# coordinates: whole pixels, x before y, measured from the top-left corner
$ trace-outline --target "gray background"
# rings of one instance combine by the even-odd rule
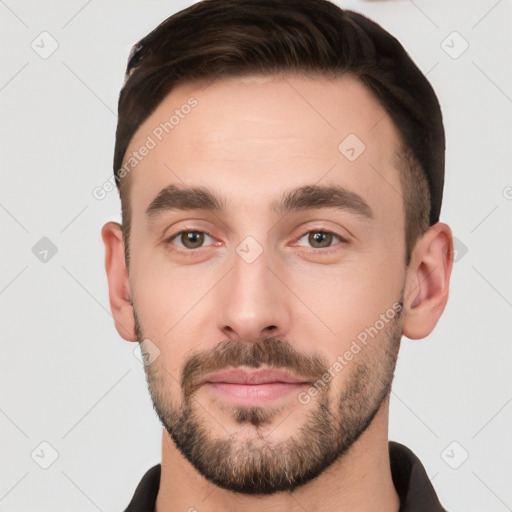
[[[193,2],[172,1],[54,1],[0,0],[1,63],[0,68],[0,154],[2,185],[0,189],[1,252],[0,295],[1,330],[0,383],[0,511],[123,511],[143,473],[160,460],[160,425],[152,409],[141,364],[134,354],[137,345],[124,342],[115,330],[109,308],[100,229],[107,220],[120,220],[120,205],[116,190],[100,201],[94,198],[91,191],[111,176],[117,101],[130,46],[172,13]],[[510,147],[512,143],[512,5],[510,1],[397,0],[386,2],[349,1],[339,4],[365,13],[396,35],[434,85],[443,108],[448,145],[445,196],[441,219],[452,227],[458,248],[447,309],[432,335],[424,341],[404,340],[392,396],[390,438],[410,446],[421,458],[444,505],[451,511],[512,511],[511,365],[512,249],[512,180]]]

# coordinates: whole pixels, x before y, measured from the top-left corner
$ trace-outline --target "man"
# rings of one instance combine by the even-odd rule
[[[162,462],[145,473],[126,511],[225,511],[229,510],[431,512],[443,510],[421,463],[407,447],[388,441],[389,395],[401,337],[424,338],[433,330],[447,302],[453,247],[450,228],[439,221],[444,175],[444,132],[439,104],[430,85],[396,40],[376,24],[354,12],[344,11],[324,0],[206,0],[171,16],[133,47],[120,97],[114,168],[122,204],[122,225],[110,221],[102,228],[111,307],[118,332],[125,340],[141,342],[150,394],[163,427]]]

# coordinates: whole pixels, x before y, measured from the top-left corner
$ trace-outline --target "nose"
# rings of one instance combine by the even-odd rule
[[[276,262],[271,262],[264,250],[255,261],[249,262],[235,252],[233,259],[233,268],[223,280],[222,285],[218,292],[218,328],[230,339],[238,341],[253,342],[263,337],[274,336],[286,336],[291,327],[290,293],[284,283],[286,279]]]

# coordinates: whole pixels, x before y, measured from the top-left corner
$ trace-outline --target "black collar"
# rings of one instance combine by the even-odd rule
[[[390,441],[389,446],[390,460],[392,479],[400,499],[400,507],[399,512],[446,512],[439,501],[432,485],[421,462],[411,450],[401,444]],[[160,483],[161,465],[157,464],[146,472],[136,489],[135,493],[125,512],[154,512],[155,505]]]
[[[440,503],[434,489],[420,460],[410,449],[403,445],[395,442],[389,442],[390,463],[393,482],[400,499],[400,507],[399,512],[446,512]]]

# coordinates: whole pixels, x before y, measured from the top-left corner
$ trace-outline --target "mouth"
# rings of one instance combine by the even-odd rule
[[[201,382],[206,389],[222,399],[227,400],[237,405],[255,406],[262,405],[297,392],[303,388],[312,385],[310,381],[284,370],[268,369],[246,370],[234,368],[207,375]]]

